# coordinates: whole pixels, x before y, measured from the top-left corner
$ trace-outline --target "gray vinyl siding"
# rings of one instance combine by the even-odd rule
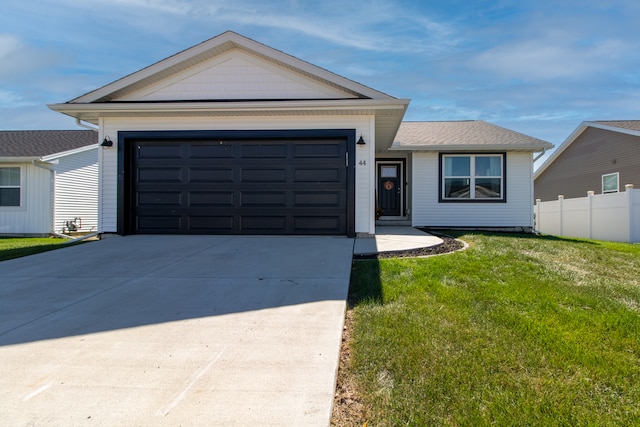
[[[559,195],[569,198],[585,197],[588,191],[593,191],[597,194],[602,194],[602,175],[619,172],[619,191],[624,191],[625,184],[633,184],[635,188],[640,188],[640,137],[596,128],[588,127],[535,181],[535,198],[544,201],[557,200]]]

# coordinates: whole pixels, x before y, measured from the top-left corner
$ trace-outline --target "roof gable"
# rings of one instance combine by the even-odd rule
[[[176,89],[191,89],[207,80],[211,93],[200,94],[198,99],[219,99],[228,100],[228,98],[216,98],[225,79],[230,80],[233,84],[251,83],[250,76],[225,76],[223,71],[228,71],[238,65],[243,65],[245,70],[261,70],[272,79],[279,74],[281,82],[301,84],[306,90],[313,89],[310,93],[317,95],[322,94],[322,98],[340,99],[345,98],[396,99],[390,96],[301,60],[233,32],[228,31],[222,34],[100,88],[72,100],[68,103],[84,103],[107,102],[117,100],[137,100],[137,97],[153,97],[149,100],[157,101],[161,100],[172,101],[178,96]],[[225,62],[220,58],[229,60],[233,58],[232,63],[222,66]],[[171,99],[160,99],[161,94],[172,97]],[[246,61],[250,62],[252,66],[246,67]],[[156,91],[161,91],[155,95],[150,95]],[[282,95],[278,95],[277,99],[282,99]],[[184,95],[179,95],[185,100]]]
[[[114,101],[172,101],[197,100],[302,99],[332,99],[357,98],[354,93],[308,77],[254,55],[241,49],[235,48],[216,57],[161,81],[118,97]]]
[[[548,167],[552,165],[555,160],[578,139],[589,127],[596,128],[629,135],[640,136],[640,120],[621,120],[617,121],[584,121],[563,141],[553,153],[535,172],[534,179],[538,178]]]
[[[511,130],[479,120],[467,121],[417,122],[402,122],[395,139],[392,149],[397,150],[442,151],[468,151],[472,150],[485,151],[505,150],[514,151],[542,151],[554,147],[551,143]]]
[[[90,130],[31,130],[29,131],[0,131],[0,158],[24,158],[29,157],[40,158],[44,157],[72,151],[98,144],[98,132]]]

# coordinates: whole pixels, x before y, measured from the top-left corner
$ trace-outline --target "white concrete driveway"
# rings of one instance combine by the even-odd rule
[[[118,237],[0,263],[0,425],[154,425],[327,426],[330,416],[354,240],[342,237],[132,236]]]

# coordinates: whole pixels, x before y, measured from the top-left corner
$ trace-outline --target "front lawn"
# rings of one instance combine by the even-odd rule
[[[69,241],[61,238],[4,238],[0,237],[0,261],[8,260],[51,250],[61,248],[60,244]]]
[[[362,404],[356,414],[334,418],[333,425],[405,426],[560,425],[566,426],[597,425],[640,425],[640,245],[624,244],[523,235],[469,233],[458,236],[472,245],[467,251],[424,259],[395,259],[354,261],[350,292],[351,318],[350,359],[340,374],[340,383],[349,385],[352,395],[349,400]]]

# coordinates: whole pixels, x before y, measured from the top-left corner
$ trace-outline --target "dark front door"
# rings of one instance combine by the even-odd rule
[[[256,138],[227,139],[188,139],[176,138],[132,140],[127,141],[132,171],[129,230],[133,233],[179,234],[348,234],[348,169],[345,163],[348,141],[345,137]]]
[[[377,193],[378,201],[378,208],[382,210],[382,216],[402,216],[402,179],[401,162],[390,162],[388,163],[378,163],[378,169],[377,173],[378,179]]]

